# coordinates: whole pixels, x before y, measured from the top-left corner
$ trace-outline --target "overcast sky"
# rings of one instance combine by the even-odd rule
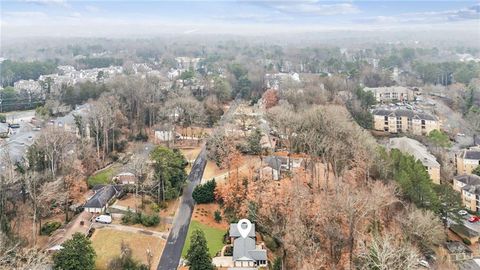
[[[145,36],[167,33],[181,34],[202,33],[255,34],[286,32],[286,33],[334,30],[423,29],[438,28],[447,28],[469,29],[480,31],[480,5],[478,1],[350,1],[342,2],[310,0],[287,1],[108,1],[27,0],[9,1],[1,0],[1,11],[0,24],[3,38],[30,36]]]

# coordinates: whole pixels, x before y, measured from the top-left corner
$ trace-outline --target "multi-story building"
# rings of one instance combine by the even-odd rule
[[[454,177],[453,184],[453,189],[461,193],[462,202],[465,207],[470,210],[476,212],[479,210],[480,204],[480,176],[469,174],[459,175]]]
[[[384,131],[392,133],[410,133],[418,135],[425,135],[435,129],[440,130],[440,122],[436,117],[426,113],[405,109],[376,109],[372,111],[374,118],[374,130]]]
[[[401,86],[392,86],[390,87],[374,87],[376,88],[365,87],[363,91],[368,91],[373,93],[375,97],[378,102],[391,101],[413,101],[415,98],[415,93],[420,90],[416,88],[413,89]]]
[[[463,151],[456,155],[456,164],[457,174],[471,174],[473,170],[479,166],[480,166],[480,148],[475,147],[473,148],[461,150]]]
[[[437,161],[435,157],[431,154],[425,146],[416,140],[405,137],[399,138],[391,138],[389,142],[388,148],[394,148],[399,150],[403,153],[410,154],[416,159],[420,161],[425,167],[433,183],[440,184],[440,165]]]

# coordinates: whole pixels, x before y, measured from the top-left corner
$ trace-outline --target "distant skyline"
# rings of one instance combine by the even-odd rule
[[[163,34],[191,34],[196,33],[243,34],[286,33],[343,30],[364,31],[398,29],[456,29],[468,29],[480,31],[480,1],[319,1],[313,0],[297,1],[84,1],[50,0],[19,0],[17,1],[2,1],[0,25],[3,39],[18,37],[45,36],[89,37],[110,36],[124,37],[129,36],[139,37]]]

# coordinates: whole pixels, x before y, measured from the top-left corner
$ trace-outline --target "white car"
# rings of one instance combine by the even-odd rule
[[[418,264],[423,267],[427,268],[431,268],[430,267],[429,263],[425,260],[420,260]]]
[[[468,214],[469,213],[465,210],[459,210],[458,213],[459,215],[464,216]]]
[[[104,224],[108,224],[112,223],[112,219],[111,216],[107,215],[101,215],[95,218],[95,222],[104,223]]]

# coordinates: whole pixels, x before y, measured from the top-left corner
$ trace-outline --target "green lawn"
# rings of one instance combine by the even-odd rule
[[[223,238],[225,231],[207,226],[197,221],[191,221],[187,235],[186,241],[182,251],[182,257],[185,257],[188,249],[190,246],[190,237],[193,230],[198,229],[202,230],[204,232],[211,257],[215,256],[217,252],[221,250],[223,246]]]
[[[111,167],[98,173],[89,177],[88,180],[88,185],[91,187],[95,185],[102,184],[106,184],[111,183],[111,180],[114,175],[114,169],[115,168]]]

